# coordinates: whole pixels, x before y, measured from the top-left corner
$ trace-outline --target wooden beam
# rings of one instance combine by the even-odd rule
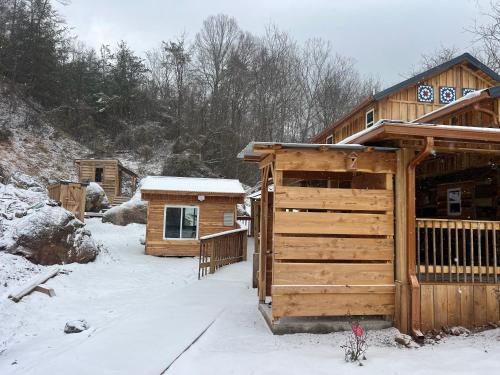
[[[15,302],[19,302],[23,297],[29,294],[35,290],[39,285],[44,283],[51,278],[55,276],[60,272],[60,268],[55,268],[37,276],[32,279],[25,285],[16,291],[10,294],[9,298]]]

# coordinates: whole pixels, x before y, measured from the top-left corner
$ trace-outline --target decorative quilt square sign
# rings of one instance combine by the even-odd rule
[[[417,86],[417,98],[419,102],[425,102],[432,103],[434,100],[434,91],[432,86],[430,85],[421,85]]]
[[[443,104],[448,104],[456,100],[456,89],[453,87],[442,86],[444,87],[440,87],[440,103]]]
[[[472,92],[476,91],[476,89],[472,88],[463,88],[462,91],[462,96],[464,96]]]

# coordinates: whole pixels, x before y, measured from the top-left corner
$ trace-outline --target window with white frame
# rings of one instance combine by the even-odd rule
[[[165,206],[164,217],[164,239],[198,239],[199,215],[199,208],[196,206]]]
[[[333,135],[331,135],[327,137],[326,140],[326,144],[331,144],[335,143],[333,141]]]
[[[447,212],[449,216],[457,216],[461,215],[461,188],[453,188],[447,190]]]
[[[370,109],[370,110],[366,112],[365,120],[366,128],[367,128],[371,127],[374,123],[374,109]]]

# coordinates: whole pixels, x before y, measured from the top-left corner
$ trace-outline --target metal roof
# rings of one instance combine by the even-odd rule
[[[500,82],[500,76],[495,72],[469,53],[465,53],[448,61],[414,76],[393,86],[392,86],[373,95],[374,100],[380,100],[408,86],[410,86],[428,78],[429,77],[434,76],[448,69],[453,66],[465,61],[485,73],[497,82]]]

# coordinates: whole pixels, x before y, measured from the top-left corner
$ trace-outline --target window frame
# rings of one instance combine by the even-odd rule
[[[164,207],[163,224],[163,240],[199,240],[199,229],[200,213],[200,209],[198,205],[165,205]],[[196,232],[196,238],[172,238],[166,237],[166,212],[169,207],[174,208],[195,208],[197,209]],[[180,225],[179,229],[180,231],[180,235],[182,235],[182,223],[183,215],[181,215],[180,220]]]
[[[334,144],[333,134],[328,136],[327,135],[325,142],[325,144]],[[328,142],[329,139],[331,139],[331,143]]]
[[[102,183],[104,180],[104,167],[95,167],[94,170],[94,182]],[[98,173],[97,173],[99,169],[101,173],[99,174],[100,179],[99,180],[97,179]]]
[[[370,110],[366,111],[365,116],[365,128],[368,128],[374,125],[375,123],[375,108],[371,108]],[[373,114],[373,118],[371,123],[368,123],[368,114],[371,113]]]
[[[462,188],[458,187],[456,188],[448,188],[447,191],[447,215],[450,216],[461,216],[462,214]],[[453,191],[458,191],[460,200],[459,202],[450,202],[450,195],[448,194]],[[452,213],[450,209],[451,204],[456,204],[458,203],[460,208],[459,212],[454,212]]]

